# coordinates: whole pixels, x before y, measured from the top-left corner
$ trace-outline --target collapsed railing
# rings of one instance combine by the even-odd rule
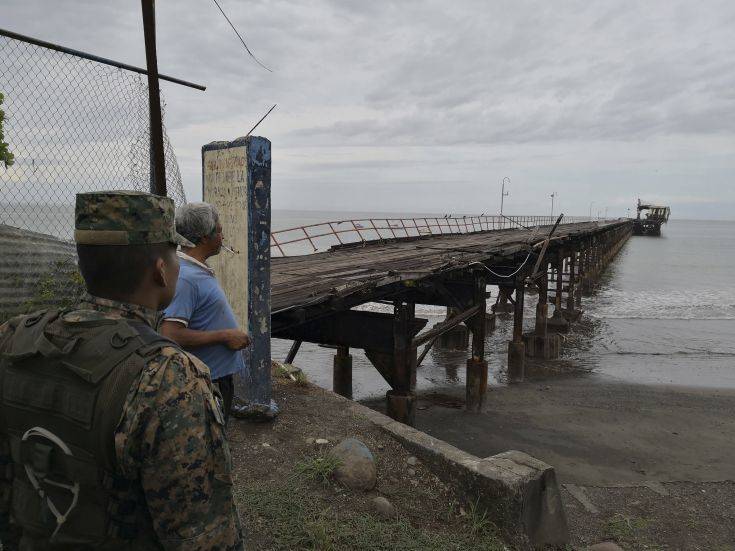
[[[378,240],[437,235],[457,234],[496,230],[552,225],[557,217],[549,216],[522,216],[483,215],[479,216],[461,216],[398,218],[372,218],[331,221],[299,226],[271,232],[271,256],[285,256],[314,253],[338,245]],[[593,219],[586,217],[564,217],[564,223],[586,222]]]

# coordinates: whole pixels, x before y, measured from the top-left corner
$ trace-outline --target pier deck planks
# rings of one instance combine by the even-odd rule
[[[528,245],[542,241],[550,230],[550,226],[544,226],[536,233],[522,229],[485,231],[469,234],[440,235],[400,240],[376,241],[308,255],[271,259],[271,310],[274,315],[285,310],[326,301],[346,289],[425,277],[464,268],[471,262],[502,258],[495,266],[503,265],[502,259],[507,259],[509,267],[515,265],[515,256],[528,250]],[[628,222],[604,223],[591,222],[560,225],[553,237],[559,240],[583,237],[597,233],[601,229]]]

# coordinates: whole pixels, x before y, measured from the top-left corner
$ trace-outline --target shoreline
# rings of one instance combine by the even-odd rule
[[[735,457],[735,390],[662,384],[644,384],[624,382],[605,375],[591,373],[537,378],[517,385],[489,387],[484,410],[476,415],[463,410],[464,397],[461,389],[446,387],[418,395],[417,428],[475,455],[485,457],[510,449],[518,449],[554,466],[561,483],[586,484],[657,481],[661,482],[684,481],[697,482],[735,480],[735,465],[730,458]],[[383,409],[382,400],[364,400],[364,404],[379,411]]]

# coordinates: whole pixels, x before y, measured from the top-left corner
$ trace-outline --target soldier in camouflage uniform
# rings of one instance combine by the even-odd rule
[[[222,410],[205,364],[155,332],[158,312],[172,300],[178,275],[176,244],[192,245],[174,231],[174,205],[170,199],[137,192],[103,192],[77,195],[75,233],[80,268],[90,294],[74,310],[49,310],[13,319],[0,328],[0,535],[7,550],[14,547],[7,531],[10,524],[23,531],[19,549],[135,549],[244,550],[241,525],[233,498],[230,453],[225,437]]]

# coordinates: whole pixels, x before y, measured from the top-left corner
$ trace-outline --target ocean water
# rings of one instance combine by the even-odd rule
[[[627,381],[643,383],[735,388],[735,246],[735,221],[680,221],[674,217],[663,229],[662,237],[632,237],[610,265],[595,290],[583,298],[584,315],[565,338],[560,360],[543,362],[527,361],[527,372],[531,378],[558,374],[601,373]],[[418,391],[434,390],[449,386],[463,386],[467,352],[432,349],[417,371]],[[350,219],[399,217],[394,213],[273,210],[272,229],[276,231],[297,226]],[[69,227],[68,238],[73,224],[73,208],[44,205],[32,217],[16,215],[5,205],[1,222],[47,233],[59,233],[54,228]],[[507,343],[512,329],[512,316],[500,315],[497,321],[497,329],[486,338],[486,355],[489,365],[491,386],[505,384]],[[295,361],[315,384],[331,388],[333,350],[304,343]],[[352,350],[354,395],[357,399],[383,395],[390,388],[360,350]],[[429,327],[445,318],[445,308],[417,305],[417,316],[427,318]],[[274,359],[284,359],[292,342],[273,338]],[[535,296],[527,296],[525,322],[529,330],[533,324]],[[302,242],[289,248],[289,254],[309,252],[308,242]],[[390,306],[368,303],[364,308],[390,313]],[[406,213],[401,216],[444,216],[436,213]],[[487,287],[494,298],[497,287]]]
[[[594,372],[636,383],[735,388],[735,255],[735,221],[693,221],[672,219],[664,228],[662,237],[632,237],[610,265],[593,292],[583,297],[583,318],[565,338],[560,360],[542,362],[527,361],[527,373],[530,378]],[[417,371],[418,391],[439,391],[443,388],[464,385],[467,352],[432,349]],[[496,331],[486,337],[486,356],[489,366],[491,385],[505,385],[507,343],[511,336],[512,316],[498,316]],[[294,363],[303,369],[312,382],[331,389],[333,350],[304,343]],[[354,398],[361,399],[383,395],[390,388],[360,350],[352,350]],[[445,318],[444,308],[417,305],[417,316],[427,318],[429,327]],[[292,342],[273,339],[273,354],[275,359],[284,359]],[[527,296],[525,322],[529,330],[533,324],[535,296]],[[389,313],[391,307],[369,303],[365,308]],[[487,287],[494,297],[497,287]]]

